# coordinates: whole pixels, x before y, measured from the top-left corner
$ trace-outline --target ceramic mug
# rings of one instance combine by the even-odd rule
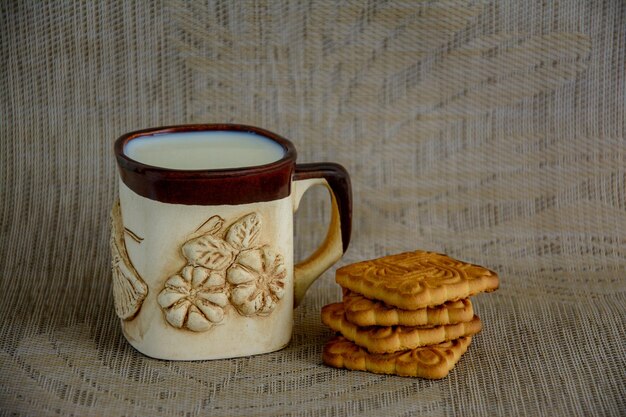
[[[313,281],[340,258],[348,246],[351,228],[351,188],[348,173],[339,165],[331,163],[296,164],[296,150],[291,142],[274,133],[256,127],[226,124],[166,126],[124,134],[115,142],[114,149],[120,174],[119,197],[112,210],[113,293],[116,313],[120,318],[124,336],[137,350],[150,357],[173,360],[202,360],[244,356],[274,351],[287,346],[292,334],[293,311]],[[293,215],[304,192],[313,185],[323,185],[329,190],[332,211],[329,229],[323,244],[304,262],[293,265]],[[213,158],[207,168],[201,169],[203,161]],[[230,145],[245,136],[243,144]],[[265,152],[275,156],[260,157]],[[210,142],[220,135],[222,139]]]

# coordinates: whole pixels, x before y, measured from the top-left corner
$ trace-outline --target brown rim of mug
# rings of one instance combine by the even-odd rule
[[[118,138],[114,145],[115,154],[119,164],[124,168],[136,171],[157,171],[182,173],[189,178],[202,177],[231,176],[239,174],[244,175],[267,170],[283,164],[295,163],[297,152],[292,142],[285,138],[268,130],[252,126],[239,124],[189,124],[185,125],[173,125],[139,130],[127,133]],[[281,145],[285,152],[281,159],[262,165],[221,169],[207,169],[189,170],[171,169],[142,163],[131,158],[124,151],[125,145],[135,138],[167,133],[194,132],[200,131],[236,131],[256,134],[269,139]]]
[[[270,131],[256,127],[238,124],[188,124],[184,125],[167,126],[134,131],[123,135],[115,141],[114,150],[122,181],[132,190],[143,197],[166,203],[196,205],[242,204],[265,201],[271,201],[286,197],[290,194],[292,176],[297,155],[295,147],[290,141]],[[154,166],[137,161],[125,154],[125,145],[136,138],[168,133],[193,132],[199,131],[236,131],[257,134],[277,143],[286,151],[281,159],[267,164],[253,166],[221,169],[181,170]]]

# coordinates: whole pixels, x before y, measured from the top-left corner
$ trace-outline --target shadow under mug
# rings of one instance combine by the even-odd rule
[[[230,124],[207,124],[163,127],[138,131],[123,135],[115,142],[114,149],[120,173],[119,199],[113,206],[111,246],[113,265],[113,293],[116,313],[120,318],[124,336],[137,350],[150,357],[173,360],[198,360],[236,357],[271,352],[285,347],[291,338],[294,308],[299,304],[310,285],[344,254],[349,242],[351,231],[351,187],[348,174],[342,166],[332,163],[296,164],[296,150],[291,142],[274,133],[256,127]],[[236,166],[238,154],[252,151],[230,149],[235,166],[221,169],[173,169],[141,162],[128,151],[132,141],[180,141],[181,133],[224,132],[245,134],[280,147],[279,158],[271,162],[242,167]],[[329,190],[332,211],[329,229],[323,244],[304,262],[293,265],[293,215],[304,192],[315,184],[324,186]],[[220,155],[218,145],[211,155]]]

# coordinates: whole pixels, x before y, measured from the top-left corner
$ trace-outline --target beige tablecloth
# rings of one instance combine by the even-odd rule
[[[432,1],[329,2],[325,1],[190,2],[163,0],[154,2],[119,2],[7,1],[0,4],[1,180],[0,197],[0,407],[2,415],[302,415],[307,416],[366,415],[626,415],[626,76],[626,5],[622,0]],[[311,289],[304,304],[296,310],[293,343],[279,353],[213,362],[164,362],[145,357],[126,344],[113,308],[110,282],[108,211],[118,189],[111,143],[122,133],[140,128],[193,122],[234,122],[257,125],[287,136],[298,146],[300,162],[336,161],[350,171],[354,189],[354,235],[343,263],[419,248],[439,251],[493,268],[501,275],[501,290],[474,301],[485,328],[447,379],[432,381],[330,369],[321,364],[321,348],[332,333],[319,322],[320,307],[340,297],[331,269]],[[321,241],[328,217],[325,193],[319,190],[306,198],[296,218],[296,255],[302,258]]]

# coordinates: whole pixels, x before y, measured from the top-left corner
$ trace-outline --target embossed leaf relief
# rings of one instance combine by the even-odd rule
[[[121,319],[130,320],[135,317],[148,293],[148,287],[134,267],[128,255],[124,239],[124,235],[127,231],[134,237],[136,236],[125,229],[123,225],[119,200],[113,206],[111,214],[111,235],[110,244],[112,256],[112,275],[114,304],[116,313]]]
[[[228,266],[234,259],[236,252],[234,248],[221,238],[209,234],[193,239],[184,244],[182,250],[183,254],[190,264],[203,266],[210,269],[219,270]]]
[[[158,302],[165,314],[166,321],[175,328],[184,328],[198,332],[205,331],[222,322],[227,313],[229,304],[242,316],[265,316],[270,314],[284,296],[286,272],[283,256],[266,245],[256,243],[261,230],[261,220],[257,213],[250,213],[231,224],[227,229],[223,230],[224,220],[218,216],[211,217],[197,229],[181,247],[182,253],[188,263],[179,272],[168,279],[158,297]]]

